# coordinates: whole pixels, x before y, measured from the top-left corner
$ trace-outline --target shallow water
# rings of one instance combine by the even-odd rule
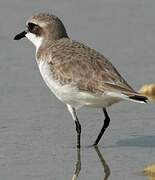
[[[144,84],[155,82],[155,50],[155,13],[154,9],[155,5],[155,0],[146,1],[142,0],[98,0],[94,1],[86,0],[70,1],[72,0],[30,0],[6,0],[0,2],[0,69],[0,179],[7,180],[64,180],[72,179],[75,170],[79,163],[78,159],[81,158],[81,170],[77,180],[105,179],[114,180],[146,180],[147,178],[141,173],[146,165],[155,163],[155,104],[142,105],[125,102],[120,103],[111,107],[108,111],[111,118],[111,124],[99,146],[99,151],[89,147],[95,139],[103,122],[103,117],[101,110],[84,108],[78,112],[82,127],[82,148],[80,153],[75,149],[76,136],[74,124],[65,106],[58,101],[51,93],[42,80],[35,62],[34,53],[35,49],[26,39],[18,42],[13,41],[13,37],[25,27],[25,22],[30,15],[36,12],[50,10],[55,14],[59,16],[65,24],[69,34],[72,38],[83,42],[97,49],[110,59],[133,87],[138,90]]]

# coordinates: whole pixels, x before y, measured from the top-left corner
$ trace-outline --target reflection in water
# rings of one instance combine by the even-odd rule
[[[98,147],[99,146],[96,146],[94,147],[96,151],[102,165],[104,170],[105,175],[103,180],[107,180],[109,178],[110,174],[110,169],[107,163],[103,157],[103,156],[100,151]]]
[[[110,174],[110,169],[107,163],[103,157],[103,156],[100,151],[98,147],[99,146],[95,146],[94,148],[97,153],[98,156],[101,163],[103,167],[105,176],[104,176],[103,180],[107,180],[109,178]],[[81,149],[79,148],[77,148],[77,159],[75,169],[74,176],[73,174],[72,180],[77,180],[80,172],[81,170]]]
[[[76,166],[74,174],[72,178],[72,180],[77,180],[79,174],[81,169],[81,149],[79,148],[77,148],[77,157]]]

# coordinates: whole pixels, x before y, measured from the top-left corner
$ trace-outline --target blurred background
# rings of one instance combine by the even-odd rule
[[[50,92],[44,83],[39,73],[35,59],[35,49],[31,43],[26,39],[19,41],[13,41],[13,37],[24,29],[26,20],[34,13],[48,11],[58,16],[64,23],[70,37],[86,44],[104,54],[116,67],[134,89],[139,90],[142,85],[155,82],[155,0],[149,0],[77,0],[26,0],[2,0],[0,3],[0,108],[0,179],[7,180],[58,180],[71,179],[74,172],[76,160],[76,134],[74,124],[64,105],[56,99],[54,95]],[[111,174],[108,179],[115,180],[144,180],[148,178],[141,174],[145,166],[155,162],[155,107],[153,103],[145,105],[123,102],[109,108],[109,114],[111,118],[111,123],[102,140],[99,147],[102,154],[110,169]],[[94,141],[101,127],[104,117],[101,110],[84,108],[79,111],[79,117],[82,127],[81,171],[78,180],[103,179],[105,173],[94,149],[89,147]]]

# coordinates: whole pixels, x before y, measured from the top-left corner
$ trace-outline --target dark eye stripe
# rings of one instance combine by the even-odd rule
[[[28,23],[28,30],[31,32],[33,32],[37,30],[38,28],[39,30],[39,26],[33,23]]]
[[[33,23],[28,23],[28,27],[29,29],[33,29],[35,26],[35,24]]]

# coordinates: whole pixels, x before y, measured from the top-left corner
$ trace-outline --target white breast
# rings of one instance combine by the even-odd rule
[[[77,102],[76,98],[73,98],[77,95],[77,91],[78,91],[76,87],[72,85],[61,85],[59,81],[58,80],[54,80],[53,78],[53,74],[50,68],[50,65],[45,62],[40,61],[38,65],[39,67],[40,72],[45,82],[51,91],[55,94],[57,98],[66,104],[70,104],[74,106],[79,107],[83,105],[79,103],[81,102]]]
[[[53,78],[53,74],[50,68],[50,65],[49,65],[45,62],[40,61],[38,65],[39,65],[39,69],[42,76],[45,82],[52,92],[60,99],[59,95],[60,97],[61,95],[61,89],[62,87],[59,82],[54,80]]]

